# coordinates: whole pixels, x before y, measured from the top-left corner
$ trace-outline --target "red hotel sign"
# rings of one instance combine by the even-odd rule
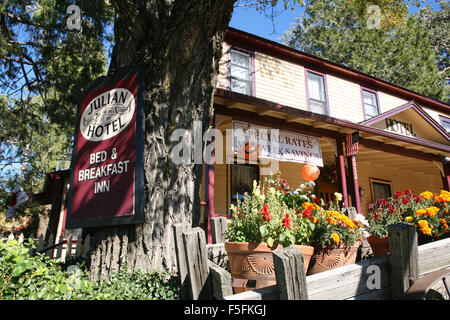
[[[131,67],[117,73],[111,77],[97,79],[83,93],[77,116],[77,123],[75,135],[76,139],[72,159],[69,197],[68,202],[67,228],[72,228],[139,223],[143,223],[143,183],[144,99],[143,74],[139,67]]]

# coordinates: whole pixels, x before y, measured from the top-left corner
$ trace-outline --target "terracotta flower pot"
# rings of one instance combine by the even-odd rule
[[[361,242],[357,242],[352,246],[348,246],[344,244],[340,244],[338,247],[331,249],[324,247],[315,249],[315,252],[311,259],[310,266],[308,271],[308,275],[309,275],[326,271],[346,265],[353,264],[356,262],[357,252]]]
[[[244,291],[256,289],[277,284],[274,270],[274,266],[272,252],[284,247],[281,245],[270,247],[265,243],[247,242],[226,242],[225,247],[228,257],[231,273],[233,280],[233,287],[236,294]],[[315,249],[310,246],[306,246],[294,245],[303,253],[305,272],[307,271],[311,257]]]
[[[377,236],[371,236],[367,238],[367,239],[372,249],[373,254],[374,256],[378,256],[383,255],[389,252],[389,237],[381,238]]]

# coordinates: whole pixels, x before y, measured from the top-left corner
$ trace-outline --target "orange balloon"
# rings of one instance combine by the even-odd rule
[[[316,180],[319,176],[320,175],[320,171],[318,167],[316,165],[312,165],[308,164],[304,166],[303,166],[301,170],[301,175],[305,181],[312,181]]]

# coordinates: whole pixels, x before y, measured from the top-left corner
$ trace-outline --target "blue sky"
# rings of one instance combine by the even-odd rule
[[[229,26],[273,41],[280,42],[279,39],[291,26],[291,24],[295,22],[295,18],[304,12],[304,8],[297,5],[293,13],[290,9],[286,10],[282,10],[282,6],[280,3],[276,9],[280,14],[275,17],[273,25],[271,19],[256,11],[255,7],[237,7],[234,11]],[[427,0],[420,6],[425,6],[430,3],[434,9],[438,7],[436,0]],[[415,13],[418,9],[410,5],[410,12]]]

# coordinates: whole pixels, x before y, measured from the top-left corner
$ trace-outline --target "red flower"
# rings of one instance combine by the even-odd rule
[[[402,192],[400,191],[398,191],[395,196],[397,197],[395,198],[399,198],[402,194]]]
[[[305,218],[309,218],[310,214],[311,216],[312,210],[312,206],[311,206],[307,207],[307,208],[303,210],[303,217]]]
[[[374,218],[377,219],[379,219],[379,216],[377,212],[374,213]]]
[[[318,197],[314,197],[313,200],[317,205],[319,205],[320,199]]]
[[[405,197],[407,198],[403,198],[402,201],[402,203],[405,204],[409,203],[409,198]]]
[[[284,227],[288,229],[290,228],[290,222],[293,220],[289,219],[289,214],[286,214],[285,218],[282,220],[283,224]]]
[[[269,212],[268,209],[268,207],[266,203],[264,203],[263,208],[260,212],[263,216],[263,220],[265,221],[269,221],[273,218],[272,217]]]
[[[411,194],[411,191],[408,189],[407,188],[404,192],[406,196],[407,195]]]
[[[421,198],[417,196],[416,195],[415,200],[418,204],[421,200]]]
[[[389,209],[390,212],[393,213],[395,212],[395,209],[391,206]]]

